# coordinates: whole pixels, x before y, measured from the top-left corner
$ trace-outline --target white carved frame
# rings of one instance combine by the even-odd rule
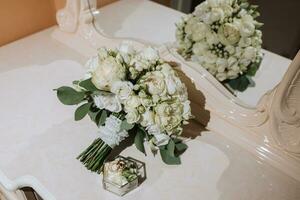
[[[208,128],[221,134],[240,144],[248,150],[262,159],[266,160],[274,166],[300,181],[300,92],[300,52],[291,65],[280,84],[262,97],[256,108],[249,107],[231,94],[210,74],[203,68],[194,63],[185,61],[181,56],[177,54],[176,49],[173,44],[165,44],[160,46],[156,46],[159,50],[161,56],[165,59],[175,61],[180,64],[183,72],[193,81],[195,85],[204,95],[206,99],[205,105],[210,112],[211,118]],[[53,37],[78,51],[87,57],[96,53],[97,48],[101,46],[105,46],[109,48],[116,48],[124,39],[105,36],[97,31],[93,23],[93,17],[92,12],[96,10],[96,0],[67,0],[66,7],[57,13],[57,19],[59,27],[53,32]],[[141,48],[150,44],[143,43],[133,40],[127,40],[137,48]]]

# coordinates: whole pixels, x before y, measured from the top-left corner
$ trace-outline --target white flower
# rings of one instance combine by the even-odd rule
[[[203,39],[204,38],[205,38],[206,33],[208,30],[208,28],[206,24],[199,22],[195,24],[192,27],[192,39],[195,41],[199,41]]]
[[[142,114],[141,125],[145,127],[147,127],[153,124],[154,124],[154,115],[153,111],[152,111],[148,109],[149,110],[147,110]]]
[[[128,123],[132,124],[137,123],[140,119],[141,116],[140,116],[139,112],[135,109],[128,111],[125,117],[126,118]]]
[[[140,104],[141,106],[141,101],[139,97],[136,95],[131,95],[128,99],[124,101],[125,110],[131,110],[136,109]]]
[[[217,70],[219,72],[224,72],[227,67],[228,67],[228,63],[226,59],[222,58],[218,58],[216,62]]]
[[[141,54],[144,59],[148,60],[155,61],[159,59],[159,56],[157,51],[151,47],[147,47],[149,48],[145,48],[142,52]]]
[[[151,95],[155,95],[164,96],[167,91],[166,85],[164,79],[165,78],[162,72],[158,71],[155,71],[151,72],[147,72],[141,79],[141,83],[145,84],[147,88],[147,90]]]
[[[107,93],[101,93],[98,95],[93,96],[93,99],[96,106],[97,107],[100,109],[104,109],[109,110],[109,111],[118,113],[119,112],[122,110],[122,107],[118,99],[115,94]]]
[[[127,81],[117,81],[113,83],[111,88],[111,92],[115,93],[120,100],[123,101],[129,98],[133,91],[133,84],[131,82]]]
[[[246,47],[244,51],[243,56],[244,58],[250,60],[250,61],[254,61],[254,60],[256,56],[256,49],[254,47],[248,46],[250,47]]]
[[[248,15],[246,15],[242,17],[242,20],[239,28],[241,36],[245,37],[249,37],[249,36],[253,35],[253,34],[255,31],[255,27],[252,16]]]
[[[206,40],[208,45],[212,46],[213,44],[217,44],[219,42],[218,35],[216,33],[212,32],[208,32],[206,35]]]
[[[116,62],[116,61],[113,57],[109,57],[100,62],[96,69],[92,74],[92,81],[95,86],[99,89],[101,90],[110,91],[111,86],[113,82],[117,81],[124,80],[126,75],[125,68],[124,70],[123,66]]]
[[[197,55],[203,55],[209,48],[209,47],[206,43],[200,42],[202,43],[198,42],[200,43],[196,43],[193,45],[193,49],[192,49],[194,54]]]
[[[160,126],[154,125],[150,125],[152,126],[148,126],[146,129],[149,134],[154,136],[155,139],[154,142],[156,146],[161,146],[165,145],[169,143],[170,137],[167,135],[161,132],[160,128],[158,127]]]
[[[108,57],[109,56],[108,53],[107,49],[103,47],[101,48],[99,48],[98,51],[98,55],[99,61],[101,61]]]
[[[225,72],[221,72],[216,74],[216,78],[220,81],[223,81],[227,79],[227,76]]]
[[[232,45],[236,43],[240,40],[240,33],[238,27],[237,28],[234,24],[226,23],[221,27],[223,28],[219,29],[219,33],[218,33],[220,37],[226,39],[222,41],[225,45],[226,44]]]

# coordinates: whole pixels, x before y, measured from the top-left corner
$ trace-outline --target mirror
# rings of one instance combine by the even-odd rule
[[[99,33],[108,37],[129,38],[153,45],[160,45],[175,42],[175,34],[176,28],[175,23],[179,21],[184,16],[183,12],[187,13],[192,12],[197,5],[203,1],[199,0],[172,0],[160,1],[169,7],[164,6],[145,0],[120,0],[103,7],[93,12],[94,18],[94,24]],[[263,38],[263,43],[266,39],[266,44],[262,47],[269,50],[263,50],[264,56],[259,69],[253,79],[256,84],[254,87],[249,87],[245,92],[234,92],[229,99],[237,99],[233,102],[243,102],[239,105],[254,109],[261,98],[266,92],[274,88],[281,80],[289,65],[291,60],[277,54],[286,51],[282,49],[276,49],[276,45],[270,45],[276,40],[273,39]],[[274,32],[269,18],[275,17],[277,12],[264,12],[262,15],[263,19],[258,19],[266,24],[263,30],[263,35],[266,31],[266,37],[270,36],[269,32]],[[262,6],[261,13],[269,8],[267,1],[249,1]],[[290,54],[283,54],[286,56],[293,57],[297,50],[289,49]],[[224,90],[227,90],[220,82],[219,87],[223,87]],[[276,11],[276,5],[271,8]],[[271,53],[272,51],[277,53]],[[277,45],[281,47],[282,45]]]

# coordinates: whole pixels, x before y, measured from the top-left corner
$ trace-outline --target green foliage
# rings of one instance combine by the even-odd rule
[[[177,165],[181,164],[181,162],[180,157],[178,157],[170,155],[168,149],[164,148],[160,148],[160,154],[163,161],[165,163],[169,165]]]
[[[163,146],[160,147],[160,154],[164,162],[169,165],[176,165],[181,164],[181,161],[179,156],[187,149],[187,145],[183,143],[182,142],[182,141],[176,138],[172,138],[167,145]]]
[[[138,128],[134,139],[134,142],[137,149],[146,155],[144,144],[144,140],[146,136],[146,134],[143,129]]]
[[[251,76],[255,76],[256,72],[258,71],[259,65],[261,63],[252,63],[249,67],[246,73],[246,75]]]
[[[74,105],[78,104],[83,101],[85,97],[85,93],[83,92],[79,92],[74,89],[70,87],[64,86],[61,87],[57,89],[56,88],[58,98],[63,104],[68,105]]]
[[[90,79],[86,79],[86,80],[80,82],[79,85],[80,86],[88,91],[92,92],[97,91],[99,90],[94,86],[94,85],[91,80],[91,77]]]
[[[82,119],[86,116],[89,111],[90,107],[92,103],[86,103],[82,105],[76,109],[75,114],[75,121],[78,121]]]
[[[106,119],[108,115],[106,110],[103,110],[99,111],[96,117],[96,122],[98,126],[101,126],[105,124]]]
[[[122,121],[121,128],[122,130],[126,130],[127,131],[133,128],[135,125],[133,124],[128,123],[126,119]]]
[[[250,84],[250,82],[247,77],[246,75],[242,75],[242,76],[237,77],[239,78],[229,80],[228,83],[231,88],[235,90],[241,91],[241,92],[246,90]]]

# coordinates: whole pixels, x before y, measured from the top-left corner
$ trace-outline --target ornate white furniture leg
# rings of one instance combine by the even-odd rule
[[[296,156],[296,158],[300,160],[300,51],[299,51],[289,68],[280,84],[268,95],[270,100],[269,105],[270,127],[272,134],[276,141],[279,147],[290,153],[292,155]]]

